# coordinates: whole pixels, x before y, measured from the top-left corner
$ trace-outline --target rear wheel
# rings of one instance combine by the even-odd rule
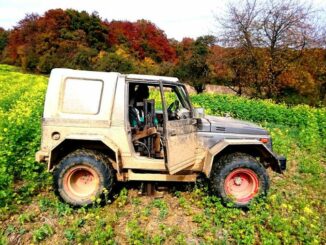
[[[247,154],[241,153],[234,153],[221,157],[218,161],[214,163],[210,180],[211,180],[212,191],[221,198],[224,203],[232,203],[236,207],[247,207],[253,199],[261,195],[266,195],[269,188],[269,179],[265,168],[253,157]]]
[[[112,168],[105,157],[100,153],[88,150],[78,150],[64,157],[54,171],[54,186],[57,194],[66,202],[75,206],[80,206],[87,205],[93,202],[96,197],[100,196],[105,188],[109,193],[112,188],[114,177]]]

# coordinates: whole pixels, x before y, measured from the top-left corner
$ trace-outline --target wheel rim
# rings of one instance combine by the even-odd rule
[[[70,169],[69,169],[64,177],[64,188],[66,191],[68,195],[81,198],[86,197],[88,197],[95,194],[98,188],[99,184],[99,177],[97,173],[91,168],[87,166],[81,165],[82,166],[77,166]]]
[[[224,185],[225,193],[229,196],[230,196],[238,203],[246,203],[250,201],[251,199],[255,197],[258,192],[259,188],[259,182],[257,174],[253,171],[249,169],[241,168],[234,170],[229,174],[225,180]]]

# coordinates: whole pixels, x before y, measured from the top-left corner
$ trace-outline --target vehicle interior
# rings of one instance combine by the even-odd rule
[[[131,82],[128,83],[129,119],[132,135],[132,141],[135,152],[141,156],[145,156],[151,158],[162,159],[165,157],[164,148],[164,139],[166,132],[166,125],[167,121],[178,121],[191,118],[192,117],[191,106],[184,88],[173,84],[165,84],[160,86],[158,82],[154,83],[148,82]]]

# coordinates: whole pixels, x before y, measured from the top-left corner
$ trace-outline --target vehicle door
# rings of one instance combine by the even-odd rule
[[[166,166],[170,174],[176,173],[194,164],[195,163],[196,149],[196,120],[192,116],[192,108],[188,96],[184,87],[180,85],[175,86],[171,85],[167,85],[162,83],[160,84],[161,90],[161,94],[163,103],[164,121],[164,134],[166,154],[165,160],[166,162]]]

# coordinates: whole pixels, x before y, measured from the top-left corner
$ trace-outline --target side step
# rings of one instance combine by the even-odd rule
[[[153,173],[136,173],[129,169],[128,172],[128,180],[141,181],[168,181],[187,182],[195,182],[197,178],[198,174],[180,175],[159,174]]]

